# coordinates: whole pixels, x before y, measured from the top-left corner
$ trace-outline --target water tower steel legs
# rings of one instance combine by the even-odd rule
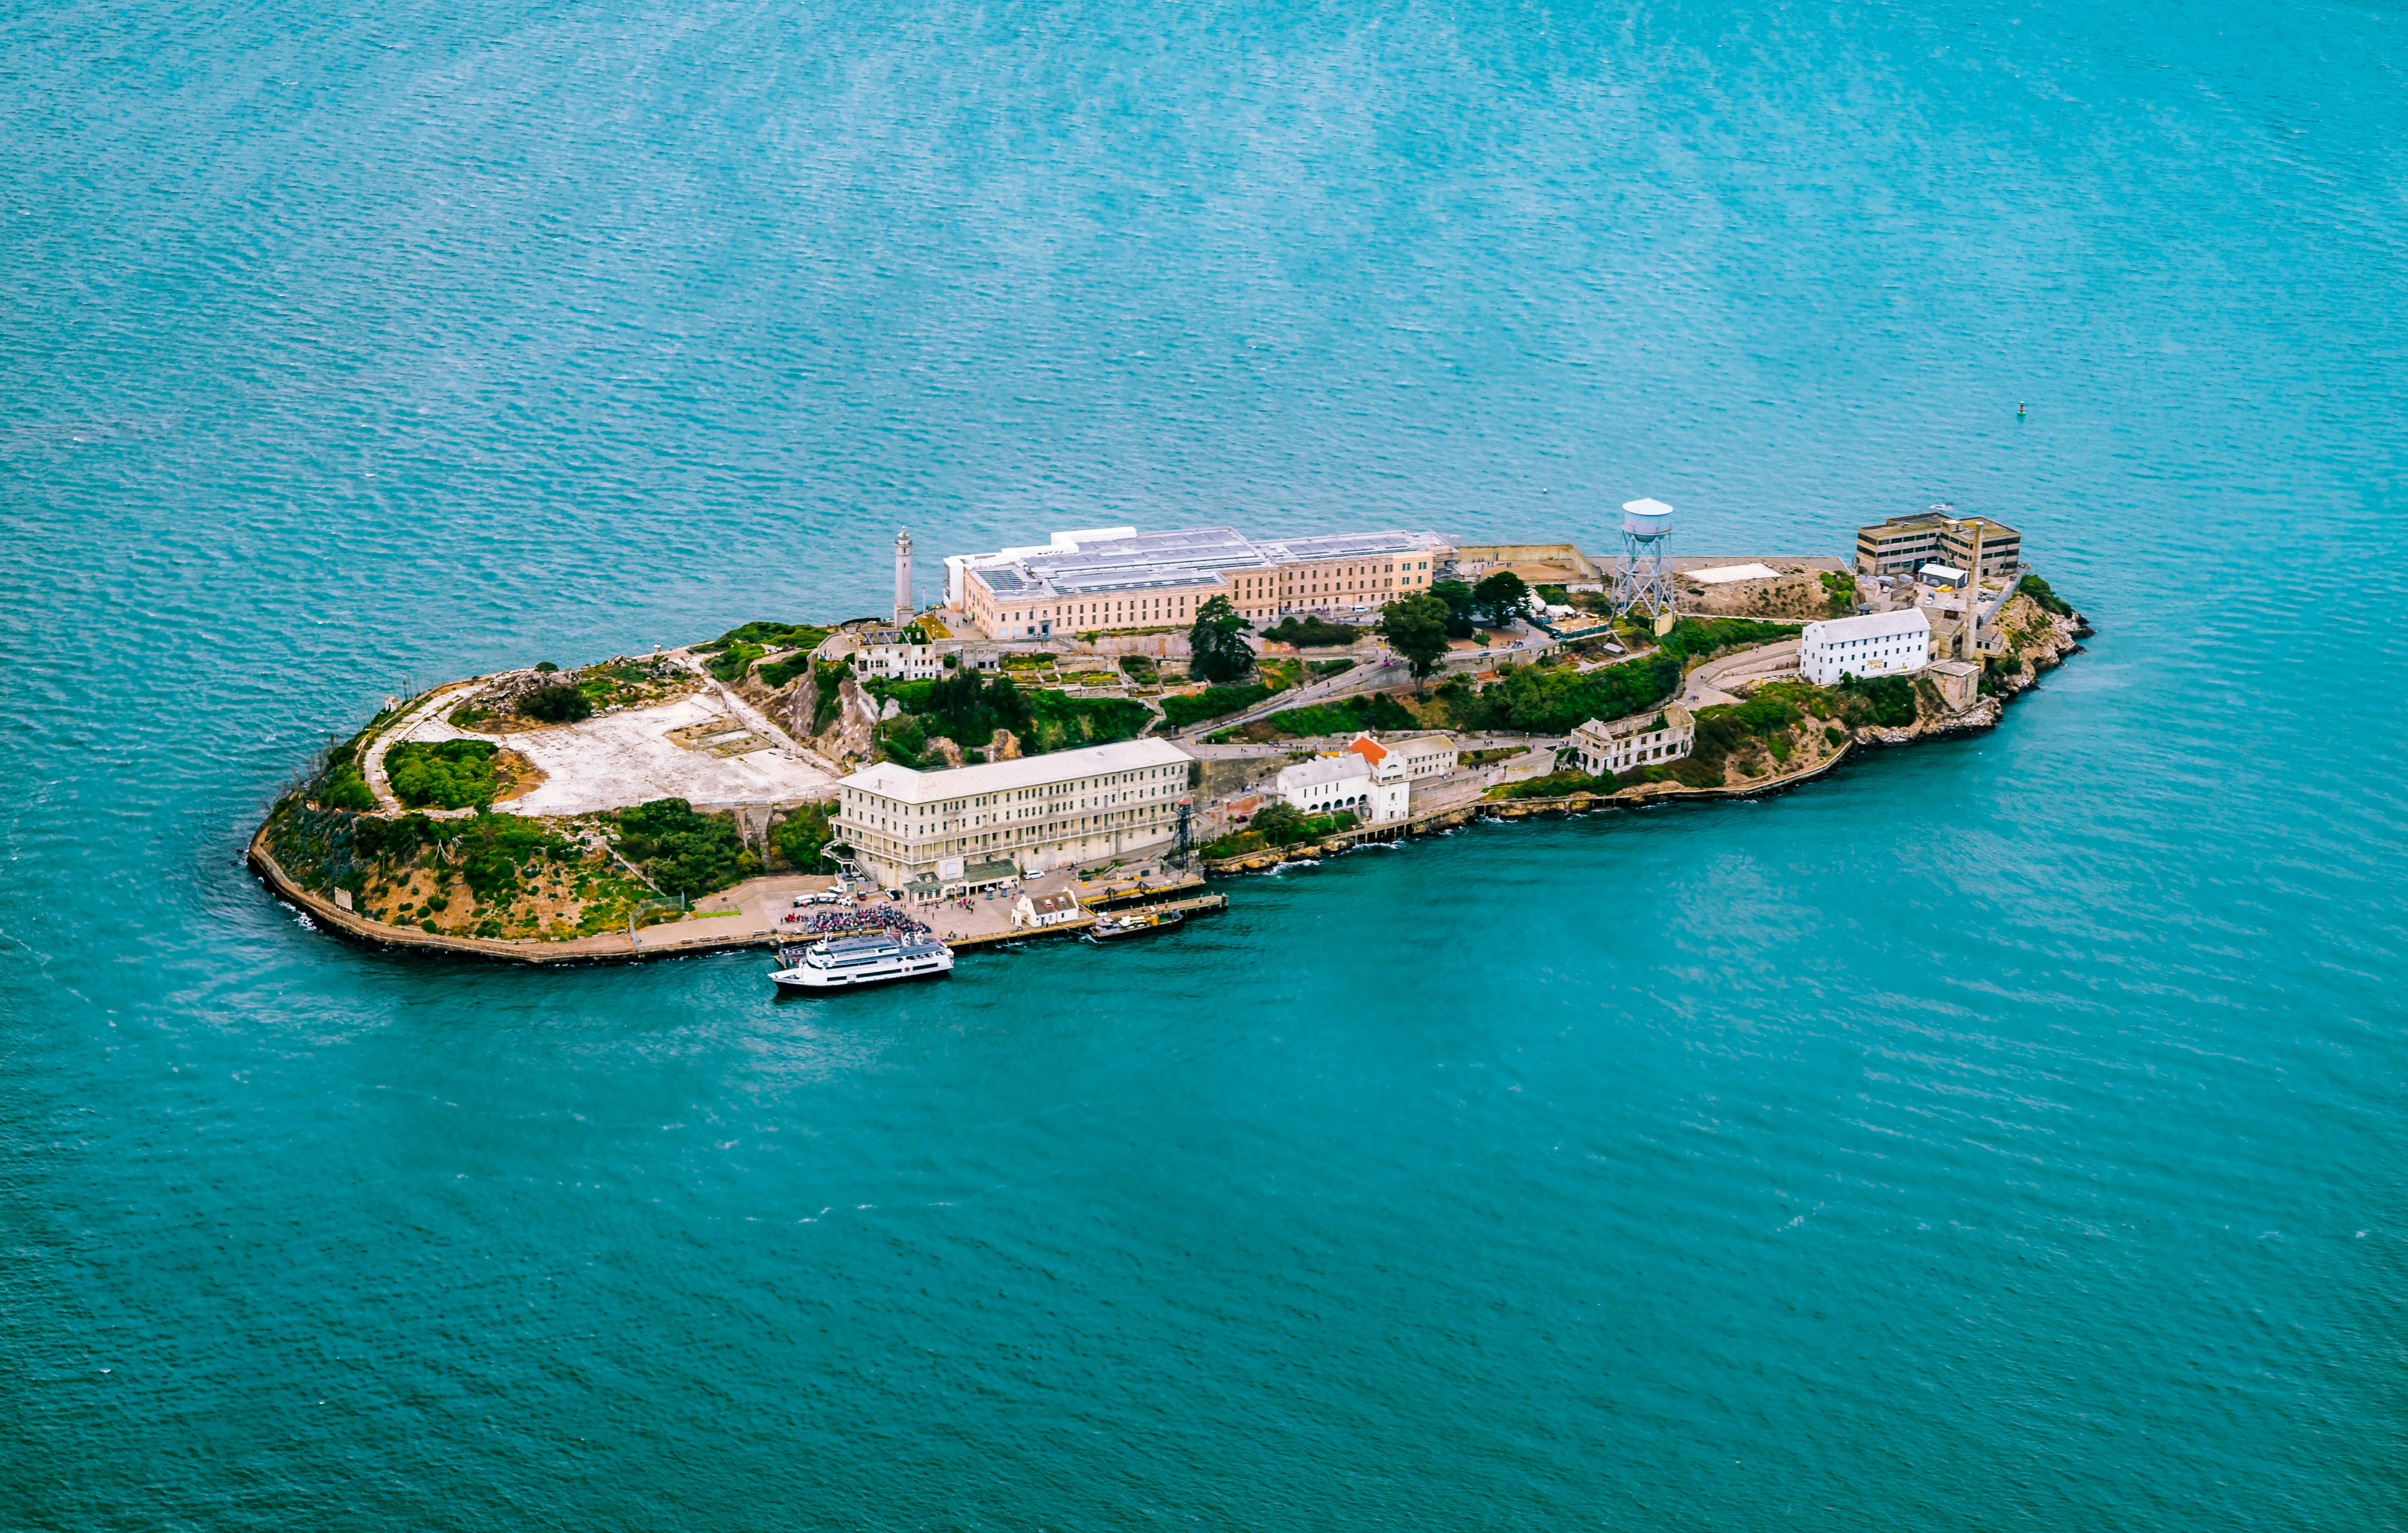
[[[1673,588],[1665,545],[1669,535],[1642,536],[1626,529],[1622,535],[1623,557],[1612,597],[1616,616],[1625,616],[1642,607],[1651,616],[1673,609]]]

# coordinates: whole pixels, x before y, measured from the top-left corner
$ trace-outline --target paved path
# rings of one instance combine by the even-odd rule
[[[1177,738],[1192,739],[1254,722],[1286,709],[1326,701],[1357,692],[1378,690],[1410,679],[1401,662],[1392,658],[1358,662],[1350,671],[1274,695],[1250,709],[1198,722],[1178,732]]]
[[[401,741],[431,716],[459,701],[463,695],[492,678],[481,677],[443,684],[381,729],[369,744],[362,771],[382,814],[397,817],[407,811],[394,793],[383,766],[384,754],[391,745]]]
[[[1797,674],[1799,639],[1788,639],[1735,653],[1696,667],[1686,678],[1681,702],[1692,710],[1708,706],[1734,704],[1741,700],[1724,686],[1778,676]]]
[[[823,771],[833,780],[846,775],[842,769],[809,748],[710,673],[698,657],[689,653],[679,657],[724,700],[731,713],[757,734],[775,742],[791,757]]]

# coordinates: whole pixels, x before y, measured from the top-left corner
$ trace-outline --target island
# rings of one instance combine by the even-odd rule
[[[1944,507],[1858,529],[1855,556],[1674,557],[1668,550],[1670,508],[1642,500],[1626,508],[1622,553],[1600,560],[1570,542],[1480,545],[1397,529],[1259,540],[1229,528],[1069,531],[1027,547],[946,557],[941,596],[920,601],[908,533],[897,535],[893,611],[831,622],[748,620],[706,641],[562,667],[552,659],[394,698],[352,735],[331,741],[278,796],[250,844],[251,866],[310,923],[369,942],[536,963],[611,961],[901,929],[968,948],[1083,931],[1111,910],[1151,912],[1108,929],[1152,929],[1226,902],[1211,881],[1490,819],[1588,812],[1784,792],[1831,771],[1855,753],[1995,728],[2006,705],[2078,650],[2090,626],[2025,560],[2014,528]]]

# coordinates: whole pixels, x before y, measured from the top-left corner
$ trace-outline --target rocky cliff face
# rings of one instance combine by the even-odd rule
[[[870,758],[878,705],[848,673],[838,681],[838,707],[826,729],[815,735],[811,727],[821,707],[818,676],[809,667],[781,689],[772,690],[763,682],[756,669],[749,671],[733,689],[799,742],[832,764],[845,766],[865,762]]]
[[[838,681],[838,706],[827,729],[811,742],[814,749],[832,761],[848,766],[868,763],[875,755],[875,728],[879,716],[879,705],[849,673]]]
[[[732,690],[798,741],[811,743],[810,724],[817,706],[816,676],[808,668],[781,689],[772,690],[764,683],[756,669],[749,670]]]

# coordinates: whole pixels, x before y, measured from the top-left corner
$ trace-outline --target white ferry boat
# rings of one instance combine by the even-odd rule
[[[778,956],[786,965],[770,975],[781,991],[819,991],[859,987],[896,981],[941,976],[953,968],[955,957],[949,946],[931,937],[871,934],[829,938],[802,948],[781,947]]]

